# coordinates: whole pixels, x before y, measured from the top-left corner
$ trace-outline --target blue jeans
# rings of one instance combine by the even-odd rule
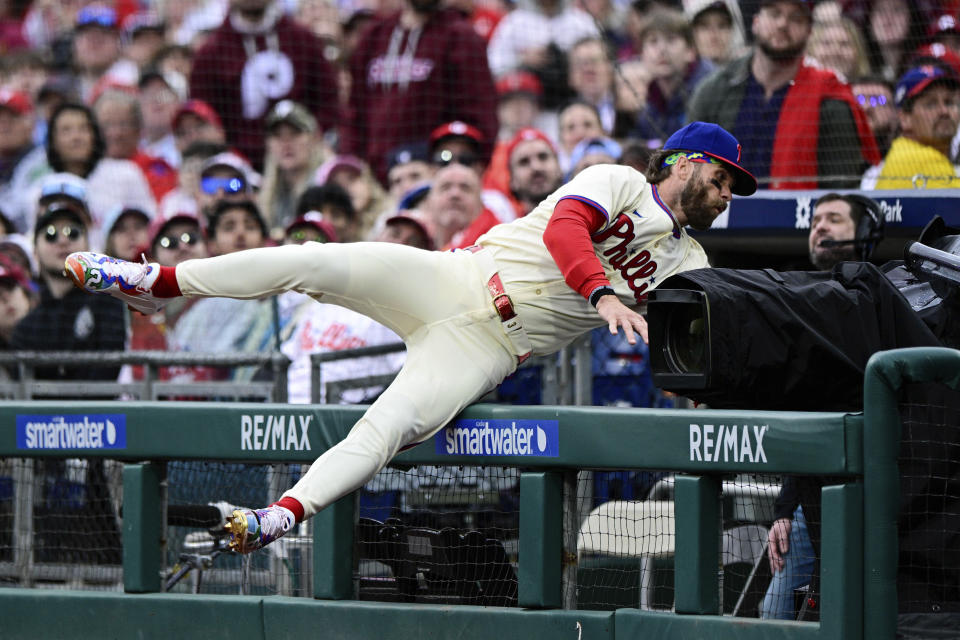
[[[760,618],[765,619],[775,619],[792,620],[796,618],[794,606],[794,590],[810,583],[814,565],[815,555],[807,530],[805,518],[801,506],[794,511],[789,541],[789,550],[784,556],[784,566],[782,570],[774,574],[772,578],[760,607]]]

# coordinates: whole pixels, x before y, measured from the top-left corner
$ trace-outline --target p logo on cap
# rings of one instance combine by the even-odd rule
[[[745,196],[755,193],[757,189],[757,179],[740,164],[742,147],[735,137],[718,125],[704,122],[692,122],[672,134],[663,146],[664,151],[670,150],[694,152],[699,152],[722,162],[731,172],[733,179],[732,193]]]

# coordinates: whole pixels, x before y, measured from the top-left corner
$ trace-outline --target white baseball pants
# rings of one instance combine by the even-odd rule
[[[183,295],[251,299],[290,290],[302,292],[325,302],[338,304],[368,316],[398,333],[409,349],[406,362],[396,379],[370,407],[344,440],[320,456],[301,480],[285,494],[301,502],[307,518],[366,483],[405,445],[425,440],[470,404],[493,388],[516,368],[516,359],[486,289],[485,276],[469,252],[429,252],[401,245],[381,243],[313,243],[251,250],[181,263],[175,272]]]

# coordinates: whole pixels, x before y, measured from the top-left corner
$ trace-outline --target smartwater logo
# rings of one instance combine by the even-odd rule
[[[125,414],[97,414],[93,415],[75,414],[73,415],[18,415],[16,419],[17,439],[17,449],[126,449],[126,429]]]
[[[503,455],[541,457],[559,457],[559,434],[558,421],[512,420],[459,420],[442,430],[434,437],[436,453],[446,455],[498,456]]]

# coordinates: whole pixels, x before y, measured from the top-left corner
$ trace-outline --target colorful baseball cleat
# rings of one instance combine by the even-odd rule
[[[261,548],[286,534],[295,525],[295,517],[292,511],[280,506],[275,505],[256,510],[244,509],[234,510],[225,527],[231,538],[229,544],[230,548],[242,554],[246,554]]]
[[[132,308],[145,314],[151,314],[160,310],[169,300],[152,296],[151,288],[161,272],[157,263],[147,263],[145,259],[142,263],[132,262],[89,251],[71,253],[65,260],[65,271],[77,287],[90,293],[108,294],[123,301]]]

